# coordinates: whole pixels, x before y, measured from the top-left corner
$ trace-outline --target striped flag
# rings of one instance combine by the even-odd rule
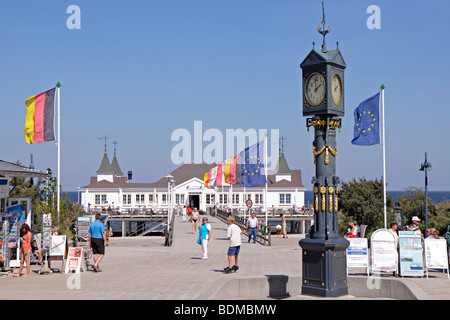
[[[25,103],[27,110],[25,120],[25,126],[24,130],[25,134],[25,139],[27,144],[35,144],[55,140],[54,127],[54,105],[56,88],[52,89],[26,99]]]
[[[225,161],[225,166],[223,170],[224,174],[225,182],[229,184],[236,184],[237,180],[237,169],[238,155],[235,156]]]
[[[204,178],[205,187],[209,189],[212,189],[216,184],[217,171],[218,167],[217,166],[207,171],[209,172],[205,173]]]

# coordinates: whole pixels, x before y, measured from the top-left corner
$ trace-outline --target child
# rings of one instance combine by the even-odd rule
[[[203,222],[201,226],[199,226],[199,235],[197,243],[202,245],[203,253],[202,259],[207,261],[207,249],[208,241],[210,240],[211,236],[211,226],[208,222],[208,218],[204,217],[202,221]]]
[[[232,271],[236,272],[239,269],[238,264],[238,257],[240,249],[241,243],[241,236],[242,232],[240,228],[234,223],[234,217],[230,216],[227,221],[228,223],[227,236],[230,240],[229,241],[229,247],[227,255],[228,255],[228,267],[224,268],[225,273],[229,273]],[[232,256],[236,257],[235,258],[235,264],[236,265],[232,266]]]

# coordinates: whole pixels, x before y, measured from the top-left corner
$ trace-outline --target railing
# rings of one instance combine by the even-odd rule
[[[261,227],[261,226],[257,228],[256,239],[256,241],[264,245],[271,246],[271,232],[270,227]],[[235,220],[234,223],[240,227],[244,234],[248,235],[248,230],[246,227],[246,223],[247,219],[245,219],[241,216],[234,216]],[[221,210],[217,210],[217,218],[218,218],[224,222],[227,223],[228,216],[227,212]]]
[[[167,232],[167,224],[164,232],[165,234],[165,246],[172,246],[173,240],[174,230],[175,212],[177,211],[173,210],[169,225],[169,229]]]
[[[153,222],[156,224],[152,226],[146,226],[146,222],[138,223],[135,231],[130,233],[128,236],[130,237],[135,236],[144,236],[149,233],[152,232],[157,229],[166,222],[162,221],[161,220],[158,224],[158,220],[157,222]]]

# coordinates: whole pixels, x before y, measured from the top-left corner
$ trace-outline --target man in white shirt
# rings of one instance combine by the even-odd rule
[[[228,257],[228,267],[224,268],[225,273],[229,273],[232,271],[236,272],[239,269],[238,264],[238,256],[240,251],[241,241],[241,236],[242,232],[240,228],[234,223],[234,217],[230,216],[227,221],[228,223],[227,236],[229,239],[229,247],[227,255]],[[236,265],[232,266],[232,259],[233,255],[235,258],[235,264]]]
[[[249,236],[248,241],[249,243],[253,234],[253,243],[257,242],[256,241],[257,228],[259,223],[257,218],[255,217],[255,213],[252,213],[250,218],[247,221],[247,227]]]

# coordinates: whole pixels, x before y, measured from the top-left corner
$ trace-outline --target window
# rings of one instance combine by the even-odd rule
[[[162,204],[166,204],[167,202],[167,194],[162,194]]]
[[[213,194],[206,194],[206,203],[207,205],[211,205],[215,204],[215,195]]]
[[[149,203],[152,204],[153,204],[154,200],[153,199],[153,194],[149,194]]]
[[[136,194],[136,204],[144,204],[145,202],[145,194]]]
[[[224,204],[228,203],[228,195],[226,194],[220,194],[219,200],[221,201],[218,201],[222,204]]]
[[[126,205],[131,205],[131,194],[123,194],[123,204]]]
[[[279,203],[282,204],[290,204],[291,202],[291,194],[280,194]]]
[[[106,198],[107,200],[106,194],[95,194],[95,205],[107,204],[105,203],[107,203]]]
[[[232,194],[232,203],[235,204],[239,204],[239,194]]]
[[[263,195],[261,194],[255,194],[255,204],[263,204]]]
[[[183,194],[176,194],[175,197],[175,203],[178,204],[184,204],[185,200],[184,202],[185,195]]]

